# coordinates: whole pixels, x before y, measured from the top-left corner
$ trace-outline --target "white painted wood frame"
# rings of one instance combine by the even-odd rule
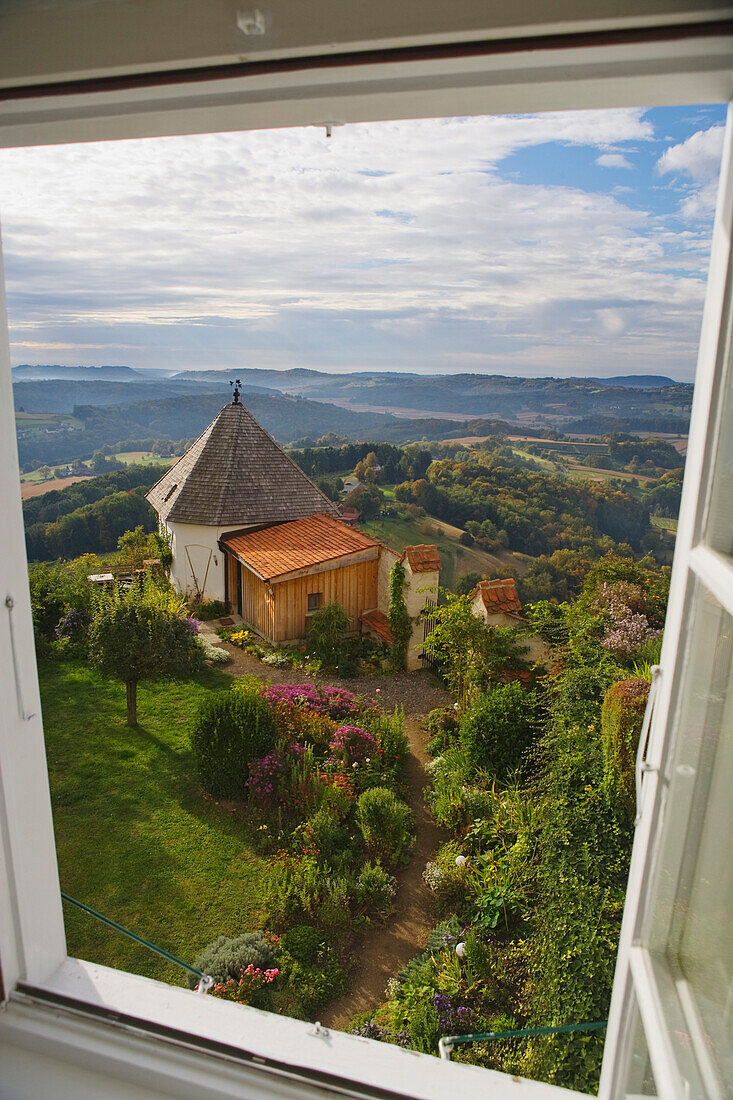
[[[0,817],[0,962],[7,1000],[0,1018],[1,1096],[81,1096],[112,1096],[433,1096],[550,1098],[576,1095],[547,1085],[529,1083],[346,1036],[316,1034],[309,1025],[199,997],[184,990],[66,958],[33,643],[14,430],[4,299],[0,297],[0,503],[3,519],[3,551],[0,562],[0,778],[3,808]],[[570,48],[529,48],[471,57],[354,65],[126,90],[47,95],[0,105],[0,146],[300,125],[334,119],[349,121],[730,100],[733,89],[733,48],[730,34],[716,34]],[[719,420],[730,316],[730,138],[728,134],[724,194],[717,222],[664,653],[662,681],[648,755],[654,768],[664,769],[667,735],[684,683],[685,645],[694,608],[693,576],[713,586],[729,608],[733,583],[729,561],[701,542]],[[662,1094],[677,1097],[682,1081],[670,1057],[664,1015],[638,936],[645,912],[647,875],[662,802],[656,770],[645,777],[645,811],[635,852],[602,1086],[603,1099],[623,1093],[633,989],[637,997]],[[587,4],[571,0],[574,25],[583,26]]]

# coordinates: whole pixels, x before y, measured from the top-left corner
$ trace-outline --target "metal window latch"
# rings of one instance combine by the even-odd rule
[[[198,994],[206,994],[213,985],[214,983],[213,977],[209,975],[203,974],[195,988],[195,992]]]
[[[638,825],[641,819],[642,809],[642,789],[643,777],[645,773],[657,771],[656,767],[647,762],[646,757],[652,716],[658,687],[662,671],[661,666],[656,665],[651,667],[651,682],[637,751],[635,771],[636,806],[637,810],[634,824]]]
[[[326,1039],[328,1039],[330,1034],[329,1030],[320,1023],[320,1021],[316,1021],[312,1029],[308,1033],[309,1035]]]
[[[12,661],[18,713],[22,721],[26,722],[35,717],[35,713],[26,713],[23,701],[15,639],[13,620],[13,612],[15,605],[13,598],[9,595],[7,595],[4,602],[8,612],[8,617],[11,653]]]

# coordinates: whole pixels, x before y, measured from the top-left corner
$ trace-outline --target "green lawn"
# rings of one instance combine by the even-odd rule
[[[139,685],[139,729],[125,726],[125,695],[122,683],[105,679],[82,663],[42,663],[40,669],[43,712],[61,883],[63,890],[188,962],[217,934],[233,935],[256,927],[255,915],[265,863],[256,854],[246,831],[234,818],[200,796],[193,774],[188,735],[200,702],[210,690],[230,686],[227,675],[213,670],[179,685],[168,682]],[[179,984],[184,972],[65,903],[69,954]]]
[[[127,465],[149,464],[169,466],[180,457],[163,456],[154,452],[144,451],[126,451],[117,453],[113,457]]]
[[[668,532],[676,536],[678,522],[677,519],[653,515],[650,518],[652,525],[657,528]]]

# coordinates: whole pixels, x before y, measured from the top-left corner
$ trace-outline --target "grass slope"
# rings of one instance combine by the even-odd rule
[[[213,689],[229,687],[230,680],[221,672],[210,671],[184,683],[141,683],[139,690],[139,729],[126,727],[124,685],[104,678],[83,664],[67,662],[40,665],[42,699],[60,876],[63,890],[190,963],[204,945],[220,934],[232,935],[255,928],[255,913],[265,864],[255,853],[245,830],[221,809],[203,799],[193,777],[188,735],[201,700]],[[184,972],[66,903],[65,912],[69,954],[180,985]]]
[[[442,565],[440,584],[450,589],[464,573],[476,571],[486,573],[507,568],[517,569],[521,573],[526,571],[526,559],[523,555],[501,550],[499,554],[489,553],[478,547],[464,547],[457,541],[461,533],[460,529],[433,517],[427,517],[416,520],[396,517],[384,517],[360,523],[359,527],[397,551],[401,551],[408,545],[427,543],[436,545],[440,554]]]

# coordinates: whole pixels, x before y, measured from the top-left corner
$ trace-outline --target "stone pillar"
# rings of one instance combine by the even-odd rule
[[[406,667],[409,672],[425,667],[420,658],[425,631],[425,627],[421,614],[425,604],[437,604],[440,573],[440,563],[436,545],[407,546],[402,559],[405,570],[405,582],[403,590],[403,596],[408,614],[414,623],[408,649]]]

